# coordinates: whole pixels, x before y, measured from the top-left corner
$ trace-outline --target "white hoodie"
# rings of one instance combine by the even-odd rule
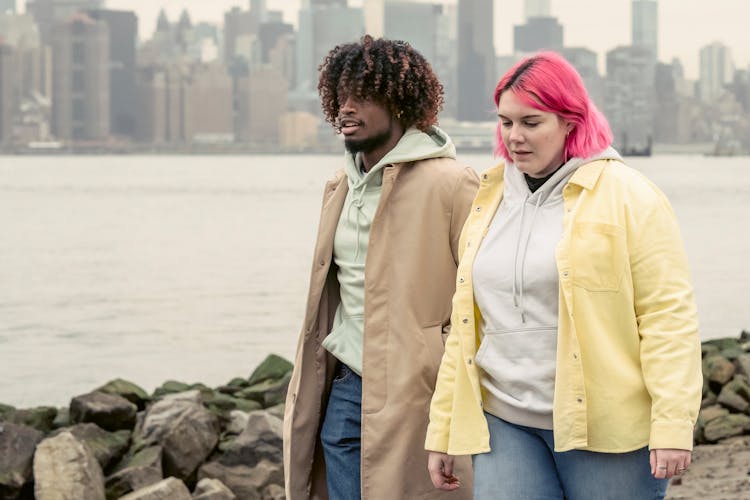
[[[562,190],[578,167],[586,163],[603,158],[621,159],[614,149],[609,148],[600,154],[587,159],[573,158],[556,171],[553,176],[532,194],[523,175],[512,163],[506,164],[503,198],[481,244],[472,270],[475,299],[482,316],[481,332],[482,341],[476,356],[477,365],[481,368],[480,375],[485,411],[515,424],[544,429],[552,429],[552,415],[556,362],[559,282],[554,251],[562,236],[563,208]]]

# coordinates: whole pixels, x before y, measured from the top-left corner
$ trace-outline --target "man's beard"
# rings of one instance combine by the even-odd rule
[[[357,139],[345,138],[344,144],[347,151],[353,154],[361,152],[364,153],[368,153],[388,143],[392,134],[392,126],[389,125],[388,129],[373,136],[361,139]]]

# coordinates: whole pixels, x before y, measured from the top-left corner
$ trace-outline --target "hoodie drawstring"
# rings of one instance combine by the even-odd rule
[[[353,206],[357,209],[356,220],[356,240],[354,260],[356,262],[360,252],[360,246],[361,227],[360,218],[363,214],[364,200],[363,200],[365,191],[367,184],[363,183],[358,186],[352,186],[351,204],[349,206],[347,212],[347,218],[351,220],[351,210]]]
[[[530,195],[527,195],[523,201],[518,235],[514,258],[514,272],[512,292],[514,308],[520,309],[521,322],[525,324],[524,293],[524,273],[526,256],[533,226],[542,202],[542,196],[538,196],[532,216],[529,229],[527,233],[521,258],[521,263],[520,274],[518,271],[518,264],[520,245],[523,232],[523,228],[525,215],[525,208]],[[519,281],[518,292],[518,299],[516,298],[517,292],[516,282]]]

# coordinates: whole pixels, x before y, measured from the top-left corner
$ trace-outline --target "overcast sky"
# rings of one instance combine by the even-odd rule
[[[750,65],[750,0],[659,0],[659,59],[668,62],[674,57],[680,57],[689,78],[697,78],[700,47],[718,40],[731,48],[735,66],[746,68]],[[564,27],[565,46],[585,46],[597,52],[602,66],[605,53],[616,46],[630,44],[630,0],[551,0],[552,14],[559,18]],[[141,38],[148,37],[153,31],[159,9],[164,7],[170,19],[174,21],[183,9],[187,8],[194,21],[222,22],[224,12],[235,5],[247,8],[250,0],[105,0],[110,8],[125,10],[135,10],[139,18]],[[512,46],[512,26],[523,22],[523,0],[495,0],[495,47],[498,54],[510,53]],[[285,21],[296,25],[300,0],[267,0],[268,9],[284,11]],[[361,5],[362,0],[350,0],[350,5]],[[447,4],[457,0],[446,0]]]

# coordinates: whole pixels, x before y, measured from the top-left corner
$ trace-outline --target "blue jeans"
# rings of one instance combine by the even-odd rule
[[[601,453],[579,450],[554,452],[553,431],[516,425],[485,413],[489,426],[491,452],[473,456],[475,489],[474,500],[592,500],[659,500],[665,497],[668,479],[655,479],[650,473],[649,452],[647,447],[627,453]]]
[[[343,363],[339,363],[339,367],[332,383],[328,404],[321,431],[321,438],[324,454],[329,500],[355,500],[361,498],[360,470],[361,456],[361,414],[362,382],[360,377]]]

